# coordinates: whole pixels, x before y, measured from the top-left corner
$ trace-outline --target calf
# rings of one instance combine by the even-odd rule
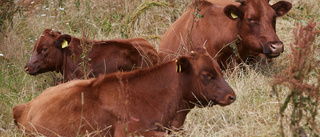
[[[13,116],[15,124],[23,131],[40,133],[46,136],[74,136],[99,131],[101,136],[131,136],[135,135],[154,136],[164,135],[165,129],[178,128],[182,126],[189,111],[196,105],[200,107],[212,106],[217,104],[223,106],[231,104],[235,101],[236,97],[234,92],[224,79],[218,64],[208,56],[197,52],[193,52],[188,56],[182,56],[175,61],[171,61],[146,69],[141,69],[130,72],[119,72],[113,73],[87,80],[76,80],[53,87],[47,89],[36,98],[29,102],[15,106],[13,110]]]
[[[146,68],[158,63],[159,58],[156,51],[151,44],[144,39],[140,38],[130,39],[119,39],[104,41],[87,41],[65,34],[62,35],[59,31],[53,31],[50,29],[45,29],[36,43],[33,52],[33,54],[25,67],[26,72],[31,75],[35,75],[46,72],[51,71],[59,72],[63,75],[64,81],[81,78],[84,76],[84,72],[80,68],[80,64],[82,61],[81,56],[87,56],[90,60],[87,67],[85,68],[89,77],[95,77],[101,74],[106,74],[120,70],[123,71],[130,71],[137,68]],[[92,46],[91,51],[89,51],[88,55],[82,55],[83,51],[80,45],[84,44]]]

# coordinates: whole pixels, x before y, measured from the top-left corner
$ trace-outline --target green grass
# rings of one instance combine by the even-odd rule
[[[79,0],[80,4],[76,4],[78,0],[72,1],[60,0],[62,2],[36,1],[26,10],[22,10],[21,13],[16,13],[12,20],[12,28],[11,21],[5,20],[0,29],[0,53],[5,56],[0,58],[0,136],[22,136],[23,134],[14,126],[12,118],[12,109],[15,105],[27,102],[38,96],[43,90],[53,85],[59,75],[53,72],[36,76],[27,75],[22,69],[32,54],[33,47],[37,39],[45,28],[51,28],[78,37],[82,36],[82,28],[87,29],[89,36],[93,37],[97,40],[105,40],[125,37],[122,32],[127,32],[127,30],[121,30],[121,26],[128,25],[126,19],[146,0],[117,0],[104,2],[100,1],[90,1]],[[188,116],[184,125],[184,131],[175,133],[172,135],[183,136],[241,136],[245,137],[250,136],[281,136],[280,128],[279,105],[281,105],[289,90],[284,88],[280,96],[280,101],[272,94],[271,83],[274,75],[284,68],[288,67],[290,51],[289,44],[293,43],[293,39],[292,29],[296,27],[296,23],[302,22],[306,22],[312,19],[317,22],[320,22],[320,2],[317,0],[309,0],[301,1],[287,0],[293,3],[293,8],[288,14],[277,20],[277,33],[285,45],[285,53],[275,59],[273,64],[264,68],[254,67],[245,71],[241,70],[235,70],[233,74],[228,74],[225,76],[227,81],[237,94],[237,98],[236,102],[227,107],[214,106],[211,108],[195,108]],[[171,0],[170,6],[153,6],[138,14],[131,26],[128,36],[129,38],[140,37],[144,37],[157,48],[161,37],[173,22],[178,19],[192,0]],[[285,129],[288,136],[291,136],[289,125],[289,117],[287,118]],[[320,36],[317,36],[315,44],[320,48]],[[290,114],[291,107],[289,106],[285,113],[289,116]],[[317,122],[320,126],[320,118],[318,115]],[[275,0],[270,1],[275,4]],[[59,4],[63,6],[60,9]]]

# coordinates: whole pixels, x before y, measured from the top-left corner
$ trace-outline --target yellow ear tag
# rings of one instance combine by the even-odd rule
[[[180,73],[181,71],[181,64],[179,62],[177,65],[176,72]],[[177,63],[177,60],[176,61]]]
[[[236,13],[231,12],[232,19],[233,18],[235,19],[238,18],[238,15],[234,14]]]
[[[65,48],[69,46],[68,42],[65,40],[63,40],[62,44],[62,48]]]

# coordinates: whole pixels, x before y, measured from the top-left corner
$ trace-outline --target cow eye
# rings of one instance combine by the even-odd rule
[[[202,74],[203,77],[208,80],[212,79],[212,76],[209,74]]]
[[[251,23],[254,22],[252,18],[248,18],[247,21]]]
[[[247,22],[250,24],[260,25],[259,24],[259,23],[257,19],[249,18],[247,18]]]
[[[206,78],[209,79],[212,78],[207,74],[203,76]]]
[[[48,48],[43,48],[42,51],[45,52],[46,52]]]

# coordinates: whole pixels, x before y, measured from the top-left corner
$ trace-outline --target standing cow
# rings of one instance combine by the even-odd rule
[[[117,71],[130,71],[137,68],[144,68],[149,67],[158,63],[159,59],[157,52],[149,42],[142,38],[130,39],[118,39],[106,41],[85,41],[81,39],[73,37],[67,34],[62,34],[57,31],[53,31],[50,29],[45,29],[35,45],[33,54],[25,67],[26,72],[31,75],[35,75],[50,71],[60,72],[64,76],[64,81],[68,81],[74,79],[82,78],[84,74],[79,64],[82,62],[81,56],[86,56],[90,58],[89,64],[86,68],[90,77],[95,77],[101,74],[105,74]],[[92,48],[88,55],[82,55],[82,50],[80,47],[80,43],[85,43],[88,45],[92,45]]]
[[[229,0],[216,0],[204,1],[200,0],[192,3],[186,11],[169,29],[163,36],[159,48],[159,55],[162,60],[169,60],[185,54],[194,48],[202,47],[206,49],[211,56],[215,58],[223,70],[230,63],[230,59],[241,61],[245,60],[250,55],[258,55],[265,56],[268,58],[273,58],[278,56],[284,51],[284,45],[279,39],[275,31],[276,23],[276,18],[285,15],[292,7],[291,3],[285,1],[281,1],[269,6],[269,0],[245,0],[240,3]]]
[[[87,80],[76,80],[53,87],[47,89],[41,94],[30,102],[18,105],[13,110],[13,117],[16,125],[22,130],[29,132],[39,133],[46,136],[73,136],[96,133],[100,136],[114,136],[119,137],[139,135],[150,136],[157,136],[164,135],[163,131],[167,129],[178,128],[182,126],[189,111],[197,105],[201,107],[212,106],[216,104],[223,106],[233,103],[236,99],[236,95],[232,89],[224,79],[218,64],[215,60],[208,56],[197,52],[191,52],[190,56],[183,56],[174,61],[167,62],[147,69],[140,69],[130,72],[117,72]]]

